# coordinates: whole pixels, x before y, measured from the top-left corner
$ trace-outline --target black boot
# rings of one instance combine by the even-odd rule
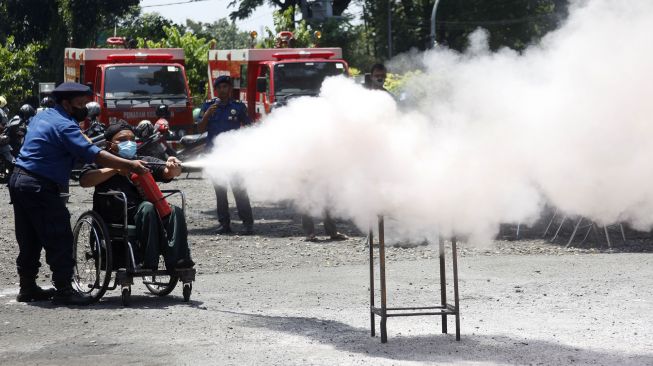
[[[232,231],[229,224],[220,224],[217,229],[216,232],[218,235],[227,235],[232,233]]]
[[[48,289],[43,289],[36,284],[36,277],[32,277],[20,276],[20,289],[16,299],[18,302],[22,302],[43,301],[51,299],[55,293],[55,289],[52,288]]]
[[[56,291],[52,299],[52,302],[57,305],[89,305],[91,302],[91,298],[85,295],[80,293],[74,289],[70,283],[60,284],[55,283]]]
[[[254,234],[253,225],[252,223],[245,223],[244,225],[244,229],[241,233],[241,235],[248,236],[250,236]]]

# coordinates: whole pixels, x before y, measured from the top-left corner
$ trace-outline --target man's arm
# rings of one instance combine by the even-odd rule
[[[148,167],[144,166],[142,161],[136,160],[127,160],[116,156],[104,150],[96,155],[95,162],[102,166],[121,170],[122,171],[131,172],[139,174],[142,174],[148,171]]]
[[[202,132],[206,131],[206,128],[209,120],[213,115],[218,107],[218,103],[214,102],[211,106],[206,109],[203,114],[200,122],[198,125],[198,129],[201,133]]]
[[[240,110],[241,117],[240,115],[241,121],[241,125],[244,126],[248,126],[252,124],[252,122],[248,114],[248,110],[246,105],[242,104],[241,105],[241,112]]]
[[[80,178],[79,182],[81,187],[86,188],[93,187],[98,185],[106,181],[112,177],[120,171],[112,168],[100,168],[98,169],[93,169],[83,172]]]

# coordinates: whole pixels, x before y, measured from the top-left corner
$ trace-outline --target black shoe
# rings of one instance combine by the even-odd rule
[[[244,230],[240,233],[242,234],[240,235],[249,236],[254,234],[253,225],[251,224],[246,224],[244,226]]]
[[[338,232],[330,236],[330,239],[333,241],[340,241],[347,240],[350,238],[344,234]]]
[[[319,240],[315,234],[313,233],[309,233],[311,234],[307,234],[304,240],[308,242],[318,242]]]
[[[91,302],[91,298],[85,295],[80,293],[72,288],[72,286],[65,286],[57,289],[52,299],[52,302],[57,305],[81,305],[79,306],[89,305]]]
[[[224,235],[231,234],[232,232],[230,225],[228,225],[220,224],[216,232],[217,232],[218,235]]]
[[[195,263],[192,259],[188,258],[184,258],[186,259],[182,259],[178,260],[175,266],[175,269],[186,269],[193,268],[195,264]]]
[[[16,300],[19,302],[46,301],[51,299],[55,293],[55,288],[43,289],[35,284],[32,286],[21,286],[18,294]]]

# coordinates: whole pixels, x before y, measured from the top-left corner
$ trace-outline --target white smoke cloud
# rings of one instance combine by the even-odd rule
[[[573,6],[566,24],[521,54],[506,49],[495,53],[488,51],[483,30],[472,34],[470,50],[464,55],[441,49],[400,59],[395,64],[418,66],[424,71],[408,83],[409,107],[399,107],[387,93],[367,90],[342,77],[325,80],[320,97],[297,98],[254,127],[218,136],[208,172],[218,182],[239,174],[255,200],[293,200],[302,209],[317,216],[328,207],[334,216],[351,219],[363,230],[382,213],[399,220],[410,235],[464,235],[478,241],[492,237],[501,222],[528,222],[537,218],[545,201],[571,214],[585,216],[602,223],[627,221],[642,229],[653,226],[653,142],[653,12],[652,0],[594,0]]]

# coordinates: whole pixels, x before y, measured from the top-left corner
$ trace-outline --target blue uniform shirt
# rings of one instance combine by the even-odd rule
[[[249,125],[251,121],[247,113],[247,107],[242,102],[234,100],[230,100],[224,105],[219,105],[212,117],[207,121],[207,149],[211,149],[213,146],[213,139],[221,133],[237,129],[245,125]],[[201,115],[203,115],[208,108],[216,102],[216,100],[203,103],[201,110]]]
[[[101,149],[90,142],[82,133],[78,123],[58,104],[55,108],[50,108],[36,115],[30,123],[23,145],[16,161],[16,165],[30,172],[48,179],[62,186],[67,186],[76,158],[88,163],[93,162]]]

